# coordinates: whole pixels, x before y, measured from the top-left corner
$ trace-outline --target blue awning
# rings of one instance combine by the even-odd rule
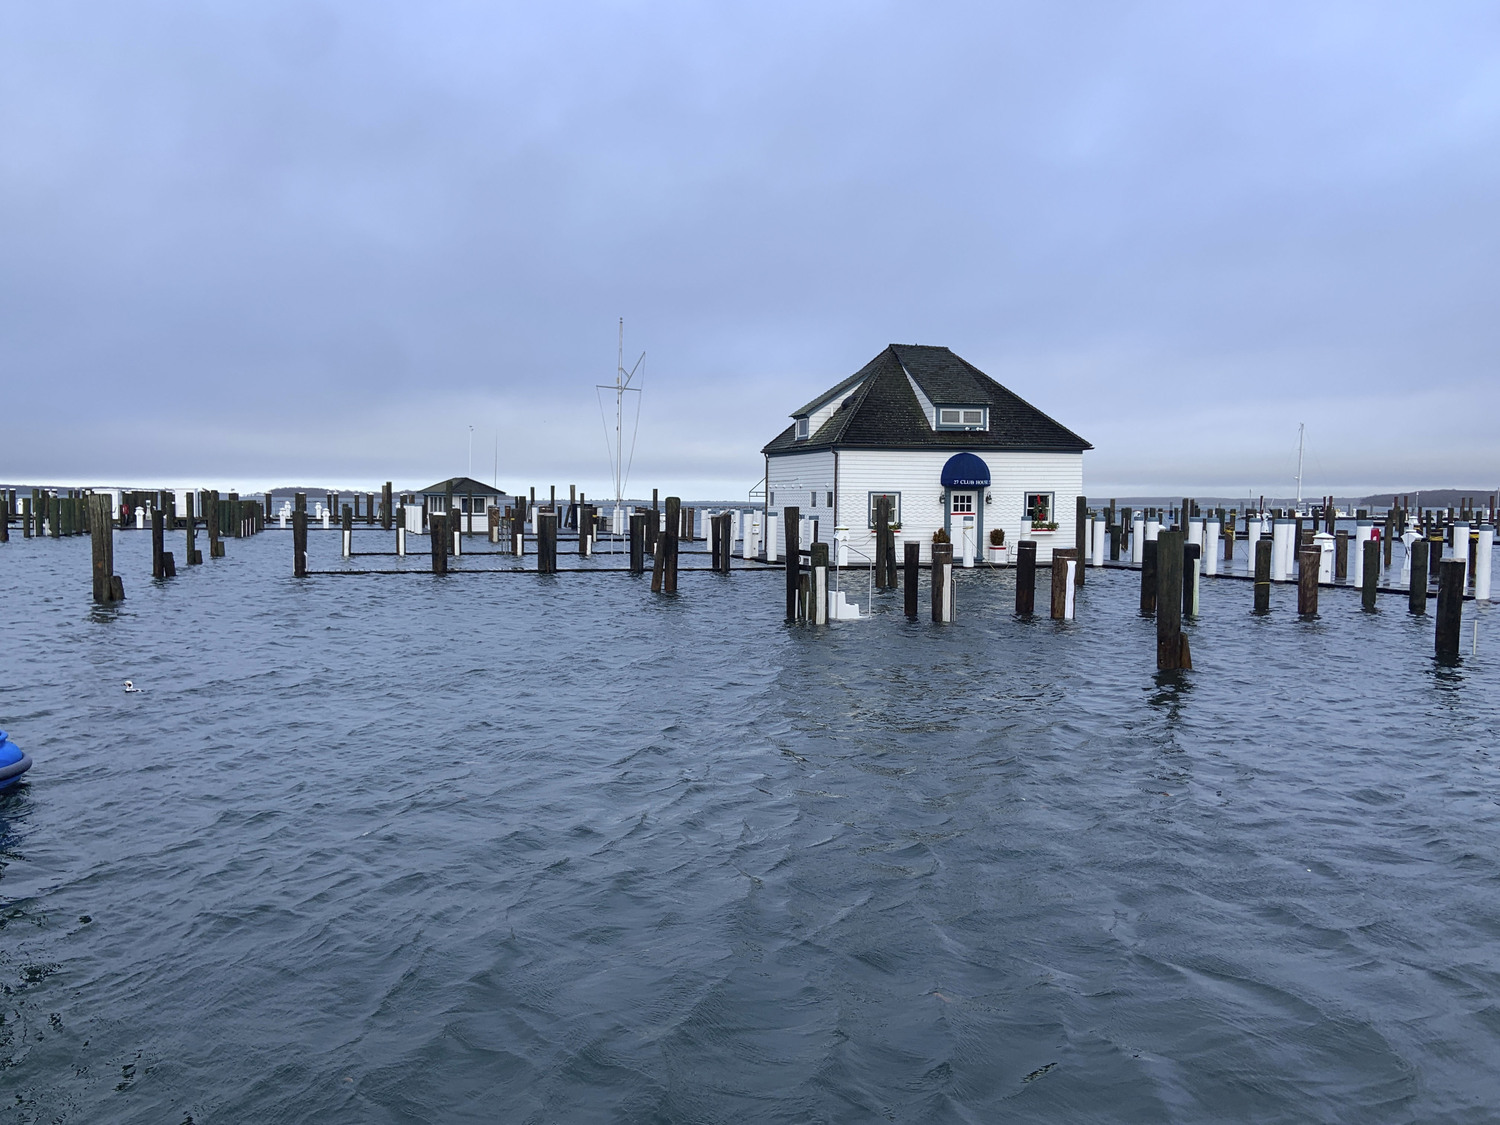
[[[991,484],[990,470],[982,459],[971,453],[959,453],[950,458],[943,467],[941,475],[941,484],[946,487],[967,488],[987,487]]]

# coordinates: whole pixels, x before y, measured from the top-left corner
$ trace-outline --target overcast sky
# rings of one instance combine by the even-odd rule
[[[894,342],[945,344],[1094,443],[1084,469],[1090,493],[1278,493],[1292,489],[1299,422],[1307,422],[1307,493],[1500,484],[1500,6],[1457,3],[794,3],[197,2],[0,0],[0,480],[104,483],[422,485],[470,467],[505,486],[557,483],[607,493],[610,468],[594,384],[612,381],[621,315],[629,360],[647,351],[633,487],[735,498],[761,477],[760,447],[787,424],[787,413]]]

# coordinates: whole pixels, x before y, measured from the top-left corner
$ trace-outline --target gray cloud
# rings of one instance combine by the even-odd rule
[[[1500,475],[1494,444],[1500,113],[1500,17],[1490,5],[927,4],[378,4],[13,4],[0,7],[0,341],[8,438],[1,473],[15,479],[427,481],[464,468],[470,424],[487,470],[499,435],[502,482],[576,481],[598,491],[607,474],[593,385],[613,374],[616,316],[627,316],[627,348],[650,351],[636,480],[691,492],[740,493],[760,474],[758,451],[794,407],[892,341],[945,343],[1096,442],[1087,470],[1091,489],[1271,491],[1288,486],[1297,422],[1306,420],[1318,461],[1309,492],[1480,482]]]

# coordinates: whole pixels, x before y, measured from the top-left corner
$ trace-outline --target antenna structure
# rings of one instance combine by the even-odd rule
[[[601,413],[601,421],[605,428],[617,504],[623,500],[623,492],[632,463],[640,415],[640,397],[636,398],[636,409],[630,453],[627,460],[623,445],[623,402],[627,394],[641,395],[641,387],[631,385],[639,372],[643,376],[641,369],[646,354],[644,350],[628,372],[623,365],[623,346],[624,324],[622,316],[619,321],[616,380],[613,384],[596,384]],[[604,398],[598,391],[613,390],[616,401],[616,417],[612,444],[609,439],[609,427],[604,415]]]

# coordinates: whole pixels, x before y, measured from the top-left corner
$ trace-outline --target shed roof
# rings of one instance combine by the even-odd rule
[[[504,491],[466,476],[456,476],[419,490],[422,495],[445,495],[450,484],[455,495],[507,495]]]
[[[794,413],[794,418],[808,415],[835,396],[858,387],[817,431],[801,442],[795,439],[795,422],[762,449],[766,455],[837,448],[904,449],[986,449],[1078,453],[1093,449],[1092,445],[945,347],[891,344],[857,372]],[[934,405],[989,406],[989,430],[934,430],[912,386],[913,382]]]

